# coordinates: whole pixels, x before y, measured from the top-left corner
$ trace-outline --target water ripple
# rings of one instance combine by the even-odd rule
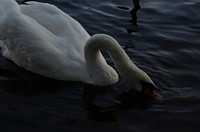
[[[200,83],[200,63],[199,59],[200,53],[199,37],[200,29],[200,4],[199,0],[172,0],[164,1],[156,0],[152,1],[144,0],[140,1],[140,8],[134,9],[133,1],[111,0],[104,1],[96,0],[49,0],[48,2],[54,4],[73,17],[78,20],[91,35],[98,33],[106,33],[111,35],[117,39],[133,61],[151,76],[158,88],[158,92],[162,94],[164,98],[163,102],[146,102],[142,96],[132,90],[121,80],[116,85],[103,88],[92,86],[77,82],[62,82],[49,79],[35,75],[16,66],[16,65],[0,56],[0,99],[1,131],[14,131],[18,130],[23,131],[86,131],[90,132],[95,131],[99,132],[106,131],[145,131],[149,132],[160,131],[196,131],[200,130],[199,126],[200,96],[200,91],[199,87]],[[110,59],[106,54],[106,60],[113,66]],[[47,2],[46,0],[39,1]]]

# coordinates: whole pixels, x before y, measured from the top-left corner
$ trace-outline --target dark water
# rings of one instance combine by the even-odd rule
[[[134,9],[134,3],[130,0],[48,0],[48,2],[54,4],[78,20],[91,35],[97,33],[106,33],[113,36],[118,40],[135,63],[150,75],[159,88],[158,92],[162,94],[165,99],[161,102],[153,102],[147,101],[137,93],[127,89],[126,85],[122,80],[113,86],[101,88],[77,82],[63,82],[47,79],[30,73],[18,67],[14,64],[0,56],[0,132],[13,132],[17,131],[28,132],[73,132],[77,131],[92,132],[166,132],[195,132],[200,131],[200,69],[200,34],[200,4],[199,0],[170,0],[166,1],[160,0],[141,0],[140,3],[141,10],[137,4]],[[109,63],[112,65],[110,58],[106,56]],[[40,1],[47,2],[45,0]]]

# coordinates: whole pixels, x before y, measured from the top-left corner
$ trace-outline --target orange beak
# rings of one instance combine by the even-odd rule
[[[151,89],[151,88],[147,88],[143,91],[143,95],[144,94],[156,100],[161,101],[163,100],[162,96],[159,94],[155,92],[156,91]]]

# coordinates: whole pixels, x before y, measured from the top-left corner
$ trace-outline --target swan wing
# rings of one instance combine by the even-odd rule
[[[86,41],[90,36],[89,35],[81,25],[80,23],[64,12],[55,6],[51,4],[32,1],[31,2],[27,2],[28,5],[20,5],[20,9],[22,13],[34,19],[40,24],[45,27],[49,30],[55,35],[59,37],[66,37],[70,36],[70,40],[74,38],[75,39],[80,38]],[[86,44],[84,43],[83,43],[84,45]]]
[[[72,41],[78,36],[79,31],[73,35],[72,29],[67,31],[65,38],[60,35],[56,35],[57,28],[53,28],[53,26],[56,27],[56,22],[52,21],[52,26],[46,26],[49,24],[42,24],[43,19],[34,19],[34,17],[22,13],[20,8],[18,4],[13,0],[11,1],[6,1],[5,4],[1,2],[0,7],[4,12],[0,13],[5,15],[0,17],[0,36],[1,41],[0,45],[2,49],[2,55],[11,60],[20,66],[26,69],[39,74],[49,77],[61,80],[68,80],[81,81],[88,80],[88,75],[87,71],[85,67],[85,63],[83,49],[84,44],[87,38],[82,39],[77,37],[76,41]],[[46,20],[50,19],[49,15],[44,15]],[[66,20],[61,22],[65,22],[65,26],[68,24]],[[88,33],[84,33],[85,36],[89,37]],[[5,7],[9,4],[9,8]],[[74,19],[69,18],[69,21]],[[50,30],[51,27],[54,30]],[[70,28],[69,24],[67,27]],[[81,27],[80,25],[78,29]],[[83,31],[82,29],[79,30]]]

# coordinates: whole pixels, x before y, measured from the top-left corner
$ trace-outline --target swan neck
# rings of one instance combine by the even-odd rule
[[[117,41],[113,38],[110,36],[102,34],[98,34],[91,37],[91,41],[87,41],[89,42],[87,43],[85,48],[88,48],[84,50],[87,51],[88,51],[89,54],[94,57],[94,56],[98,56],[98,55],[100,52],[100,50],[104,50],[108,52],[112,58],[116,66],[117,67],[121,65],[119,64],[123,64],[124,67],[124,63],[126,63],[130,61],[130,59],[123,49],[121,47]]]
[[[94,80],[102,80],[99,82],[102,83],[101,81],[106,82],[106,80],[110,81],[105,85],[116,83],[117,80],[118,82],[118,76],[115,70],[107,64],[105,60],[102,56],[100,50],[104,50],[108,52],[113,60],[115,65],[118,70],[118,71],[120,74],[123,69],[127,69],[123,66],[127,66],[126,64],[130,62],[130,60],[128,56],[115,39],[107,35],[102,34],[98,34],[91,37],[87,42],[85,48],[85,56],[87,68],[90,75]],[[96,82],[94,83],[98,85],[98,81],[94,81]],[[109,80],[110,78],[114,78],[114,80]]]

